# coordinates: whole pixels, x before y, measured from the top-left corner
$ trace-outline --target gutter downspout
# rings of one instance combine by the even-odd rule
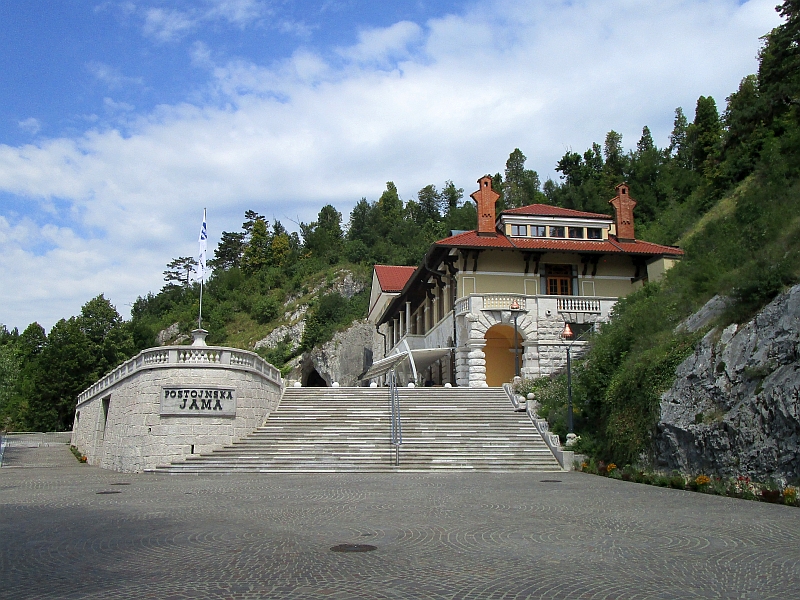
[[[384,357],[386,357],[387,353],[387,336],[381,332],[379,328],[381,326],[378,324],[376,324],[376,333],[381,336],[383,337],[384,345]]]

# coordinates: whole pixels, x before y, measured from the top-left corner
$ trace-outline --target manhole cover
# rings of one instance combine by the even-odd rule
[[[541,483],[561,483],[562,481],[563,480],[546,479],[544,480],[540,480]]]
[[[126,482],[120,482],[116,483],[112,483],[109,485],[116,486],[126,486],[131,485],[130,483]]]
[[[329,549],[334,552],[345,552],[349,553],[362,552],[367,552],[376,550],[378,548],[376,546],[365,544],[342,544],[334,546]]]
[[[118,494],[122,492],[114,490],[113,490],[109,490],[107,491],[103,491],[97,492],[97,494],[101,495],[114,494]]]

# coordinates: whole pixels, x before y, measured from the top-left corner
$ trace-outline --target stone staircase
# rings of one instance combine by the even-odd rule
[[[394,466],[395,449],[390,442],[390,419],[387,388],[287,388],[279,406],[263,427],[232,445],[206,455],[191,455],[184,461],[158,467],[155,471],[163,473],[300,472],[379,472],[469,470],[492,471],[561,471],[556,459],[526,414],[514,412],[503,389],[447,388],[400,388],[400,396],[403,442],[400,451],[400,466]]]

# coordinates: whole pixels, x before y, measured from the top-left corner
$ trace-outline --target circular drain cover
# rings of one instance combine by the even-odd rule
[[[122,492],[114,490],[110,490],[108,491],[101,491],[96,493],[100,495],[113,494],[118,494]]]
[[[334,552],[345,552],[349,553],[362,552],[367,552],[376,550],[378,548],[376,546],[365,544],[342,544],[334,546],[329,549]]]
[[[562,482],[561,480],[547,479],[543,480],[540,480],[540,483],[558,483]]]

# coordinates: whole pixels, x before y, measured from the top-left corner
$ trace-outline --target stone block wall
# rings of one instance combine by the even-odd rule
[[[252,369],[227,365],[166,365],[139,370],[77,406],[72,442],[87,457],[89,464],[124,472],[138,472],[185,458],[192,453],[206,453],[230,444],[255,430],[279,404],[282,388],[281,384]],[[197,416],[161,416],[160,409],[162,386],[213,387],[235,388],[237,397],[236,417]],[[107,419],[103,406],[104,399],[108,400]]]

